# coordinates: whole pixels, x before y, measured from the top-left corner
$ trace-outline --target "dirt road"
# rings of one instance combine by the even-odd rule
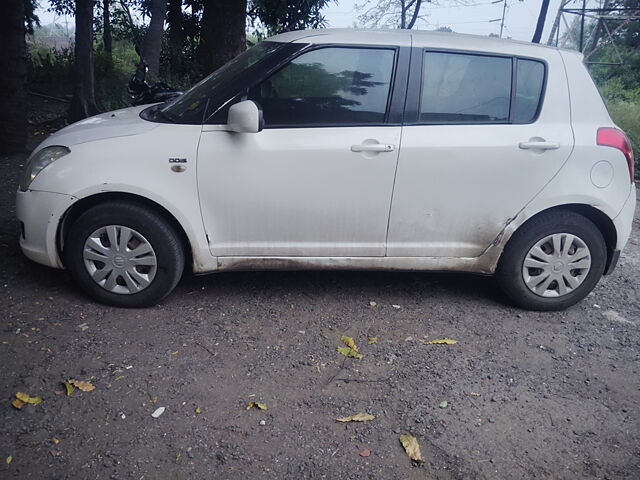
[[[531,313],[507,306],[490,277],[405,273],[235,273],[185,279],[163,304],[147,310],[121,310],[92,303],[72,285],[66,273],[32,264],[19,252],[13,195],[23,157],[1,157],[0,276],[1,332],[0,478],[112,479],[343,478],[409,479],[640,478],[640,279],[640,221],[636,217],[632,239],[614,274],[604,279],[585,301],[563,313]],[[401,433],[416,435],[426,464],[414,467],[397,440]],[[354,337],[365,357],[347,360],[336,352],[341,335]],[[90,380],[96,387],[95,391],[63,394],[62,379]],[[43,397],[43,403],[16,409],[9,404],[18,390]],[[366,411],[377,417],[368,423],[337,423],[335,418]],[[459,340],[456,345],[425,345],[419,340],[447,337]],[[244,409],[251,400],[267,403],[267,411]],[[151,416],[160,406],[166,409],[158,419]]]

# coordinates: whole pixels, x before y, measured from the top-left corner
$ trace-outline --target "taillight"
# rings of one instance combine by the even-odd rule
[[[597,134],[597,145],[613,147],[619,149],[624,155],[627,161],[630,179],[633,184],[634,178],[634,157],[631,143],[623,131],[616,128],[603,127],[598,129]]]

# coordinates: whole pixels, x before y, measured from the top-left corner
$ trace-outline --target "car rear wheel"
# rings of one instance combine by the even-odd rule
[[[184,267],[184,254],[179,235],[168,221],[147,207],[122,201],[114,201],[95,206],[79,216],[70,229],[64,251],[65,262],[75,282],[94,299],[100,302],[120,307],[143,307],[156,304],[172,291],[181,277]]]
[[[580,301],[594,288],[604,271],[606,260],[606,244],[600,231],[590,220],[574,212],[556,210],[536,217],[515,232],[505,248],[496,273],[499,284],[510,299],[517,305],[526,309],[547,311],[564,309]]]

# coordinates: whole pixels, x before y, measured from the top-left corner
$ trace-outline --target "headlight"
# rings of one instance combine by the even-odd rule
[[[56,160],[69,153],[70,153],[70,149],[64,146],[48,146],[32,154],[28,160],[20,183],[20,191],[26,191],[31,183],[41,171]]]

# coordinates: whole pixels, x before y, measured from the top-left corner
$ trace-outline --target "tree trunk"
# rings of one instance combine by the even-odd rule
[[[75,54],[74,61],[75,65],[74,92],[68,115],[69,122],[73,122],[97,114],[98,110],[95,100],[95,86],[93,56],[93,0],[75,0]]]
[[[184,45],[185,37],[183,25],[184,22],[184,18],[182,10],[182,0],[169,0],[167,10],[167,16],[169,43],[169,53],[171,61],[171,66],[173,70],[180,70],[182,63],[182,52]]]
[[[407,11],[406,0],[401,0],[400,5],[400,28],[405,30],[406,26],[406,19]]]
[[[103,0],[103,43],[105,52],[106,52],[110,58],[112,55],[112,36],[110,18],[110,0]]]
[[[246,49],[246,0],[203,0],[204,8],[202,22],[201,38],[199,48],[200,63],[204,73],[209,74],[235,57]]]
[[[421,0],[415,0],[414,3],[415,4],[413,13],[411,18],[407,26],[408,29],[412,29],[416,22],[417,18],[418,18],[421,6]]]
[[[0,0],[0,51],[0,68],[2,72],[0,76],[0,151],[4,153],[21,152],[25,149],[27,137],[27,114],[26,71],[25,13],[23,0]]]
[[[162,39],[164,31],[164,25],[166,14],[167,4],[167,0],[152,0],[151,7],[151,20],[145,37],[143,50],[144,62],[148,65],[150,73],[157,75],[159,72],[161,48],[162,46]]]
[[[537,22],[535,31],[532,39],[532,43],[540,43],[544,27],[550,0],[543,0]]]

